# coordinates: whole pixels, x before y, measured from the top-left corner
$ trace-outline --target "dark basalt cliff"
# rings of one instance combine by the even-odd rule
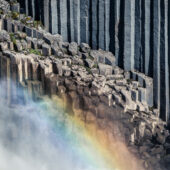
[[[154,78],[154,104],[160,111],[160,117],[164,120],[169,121],[169,40],[168,36],[170,32],[169,25],[170,21],[169,20],[170,2],[167,0],[20,0],[21,7],[23,8],[27,15],[31,15],[37,20],[41,20],[45,26],[45,29],[53,33],[60,33],[65,41],[87,42],[94,50],[99,48],[111,51],[115,54],[117,64],[126,70],[136,70]]]

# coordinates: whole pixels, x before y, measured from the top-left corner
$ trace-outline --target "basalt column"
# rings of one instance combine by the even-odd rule
[[[134,52],[135,34],[135,0],[125,0],[125,5],[124,12],[125,10],[124,17],[124,48],[123,46],[124,50],[124,69],[127,70],[133,70],[134,68]]]
[[[110,51],[114,53],[116,58],[116,64],[126,70],[135,70],[146,74],[154,79],[154,106],[160,110],[160,115],[162,119],[168,121],[169,119],[169,84],[170,48],[170,37],[169,39],[170,31],[170,7],[170,2],[167,0],[24,0],[21,6],[24,8],[27,15],[31,15],[42,21],[45,26],[46,30],[54,34],[58,33],[63,36],[64,41],[74,41],[79,43],[84,42],[89,44],[94,49],[102,48],[102,49]],[[36,8],[38,3],[41,8]]]
[[[49,23],[50,25],[49,20],[49,9],[50,11],[49,6],[49,1],[51,0],[44,0],[44,24],[47,31],[49,31],[49,25],[50,27]]]
[[[161,100],[160,109],[160,117],[165,120],[168,120],[169,116],[169,76],[168,59],[168,22],[168,0],[161,0],[160,8],[161,10],[161,14],[160,37],[160,55],[161,53],[160,62],[160,83],[161,81],[160,88],[160,96]]]
[[[157,108],[160,108],[160,47],[159,49],[160,45],[160,0],[154,0],[153,3],[153,57],[154,55],[153,62],[153,70],[154,86],[154,103]]]
[[[85,42],[89,43],[89,19],[88,21],[89,17],[89,12],[88,14],[89,10],[89,0],[80,0],[80,40],[81,42]]]

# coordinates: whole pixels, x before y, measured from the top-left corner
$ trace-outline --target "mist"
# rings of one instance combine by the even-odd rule
[[[23,92],[21,89],[17,89],[17,96],[10,96],[13,100],[17,100],[17,102],[13,101],[8,104],[7,103],[9,95],[7,95],[8,92],[6,83],[2,82],[0,87],[1,91],[0,92],[0,169],[3,170],[100,170],[98,169],[105,170],[109,169],[105,167],[105,163],[102,159],[102,157],[98,156],[95,152],[92,147],[85,138],[87,137],[83,135],[82,130],[77,128],[69,119],[69,115],[64,112],[63,110],[53,103],[45,99],[35,102],[30,99],[25,102],[23,96],[22,97]],[[99,162],[97,164],[95,160]]]

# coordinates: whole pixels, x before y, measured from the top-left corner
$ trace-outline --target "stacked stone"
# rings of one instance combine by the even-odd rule
[[[95,120],[99,121],[106,120],[105,124],[110,124],[106,121],[112,120],[112,124],[117,124],[120,129],[119,135],[124,134],[123,138],[130,147],[130,143],[133,143],[133,150],[135,145],[140,151],[136,153],[142,160],[146,169],[154,168],[158,170],[160,161],[167,166],[170,166],[169,157],[170,139],[169,132],[164,128],[165,123],[160,120],[158,116],[165,120],[168,120],[169,110],[169,93],[168,46],[168,38],[165,36],[168,32],[167,28],[168,22],[163,20],[168,12],[168,5],[167,1],[156,0],[152,3],[140,1],[136,1],[135,5],[127,0],[123,5],[129,8],[125,10],[126,15],[126,19],[130,21],[124,28],[124,47],[131,49],[126,52],[126,57],[124,57],[124,64],[128,70],[132,69],[130,72],[115,66],[116,61],[114,55],[109,52],[101,50],[92,50],[88,44],[84,43],[78,44],[74,42],[70,43],[64,42],[61,36],[57,34],[53,35],[41,29],[37,29],[23,24],[22,23],[0,15],[0,78],[7,81],[6,96],[10,104],[12,100],[17,102],[17,98],[12,98],[19,95],[16,87],[21,86],[24,90],[28,90],[31,96],[35,100],[45,94],[51,96],[56,95],[64,98],[62,100],[71,99],[73,105],[87,112],[80,115],[87,122],[94,123]],[[133,71],[133,67],[140,68],[141,63],[145,63],[145,67],[141,67],[148,73],[148,52],[145,47],[143,52],[146,58],[143,61],[140,54],[140,44],[134,44],[139,39],[146,41],[146,35],[150,34],[148,30],[143,28],[149,27],[147,17],[149,9],[146,10],[146,14],[142,16],[142,9],[140,9],[136,18],[134,18],[135,7],[140,8],[141,2],[144,8],[149,5],[154,6],[153,14],[154,18],[153,26],[154,34],[153,38],[155,43],[153,44],[155,57],[154,59],[154,79],[136,71]],[[74,1],[74,9],[70,18],[70,24],[79,22],[78,16],[72,23],[72,16],[74,19],[74,11],[81,15],[82,21],[74,33],[73,24],[69,27],[71,30],[70,39],[77,41],[76,36],[81,33],[79,29],[81,26],[85,31],[84,37],[79,37],[79,43],[83,38],[90,42],[89,35],[87,31],[88,19],[89,15],[88,10],[89,2],[84,1],[81,5],[78,1]],[[104,30],[109,28],[106,25],[108,19],[102,10],[102,6],[109,7],[109,0],[107,4],[101,0],[100,2],[94,1],[92,5],[96,6],[96,10],[101,9],[99,26],[100,28],[100,45],[105,48],[108,44],[107,43],[108,34]],[[138,25],[137,30],[144,29],[145,40],[142,35],[137,36],[132,28],[134,24]],[[65,6],[68,2],[64,1],[56,4],[59,5],[59,12]],[[30,49],[37,50],[40,55],[30,54]],[[121,52],[119,45],[120,39],[116,44],[117,53]],[[61,22],[59,29],[65,28],[65,20]],[[119,11],[116,12],[115,20],[119,20],[122,16],[118,15]],[[92,28],[94,34],[99,34],[98,29],[96,33],[96,29],[94,24]],[[139,21],[143,16],[146,20],[145,24]],[[46,7],[45,11],[51,10],[46,1]],[[18,86],[11,86],[10,77],[14,83]],[[116,33],[114,39],[117,40],[120,34]],[[121,0],[117,1],[117,6],[122,5]],[[97,22],[96,14],[91,19]],[[72,3],[69,3],[69,9],[72,10]],[[103,15],[107,18],[104,22],[102,19]],[[14,37],[16,41],[10,41],[12,40],[10,36]],[[154,103],[159,109],[154,109]],[[29,12],[31,12],[31,6],[29,6]],[[105,41],[105,47],[101,43]],[[160,52],[164,57],[160,58]],[[16,6],[13,10],[18,10]],[[76,9],[81,9],[80,13]],[[141,24],[145,27],[140,28]],[[161,1],[161,10],[159,5]],[[132,15],[129,15],[129,9]],[[45,23],[49,24],[47,19]],[[93,39],[97,42],[99,39]],[[160,103],[161,99],[164,105]],[[128,30],[132,30],[131,34]],[[84,10],[83,6],[87,7]],[[161,22],[158,21],[161,17]],[[108,9],[105,10],[109,13]],[[161,34],[158,33],[162,30]],[[132,48],[136,45],[135,49]]]
[[[64,66],[59,66],[60,70],[58,68],[58,64],[53,64],[54,69],[56,73],[60,73],[60,76],[64,75],[70,76],[71,72],[69,66],[72,64],[79,64],[84,66],[89,73],[95,74],[99,74],[103,76],[108,76],[108,82],[107,82],[109,86],[116,86],[117,92],[120,92],[125,102],[124,107],[125,111],[127,109],[143,111],[149,111],[149,108],[153,107],[153,84],[152,79],[144,75],[140,76],[139,74],[132,72],[125,72],[118,67],[115,66],[115,59],[112,53],[101,50],[92,50],[88,44],[82,43],[78,47],[78,44],[74,42],[70,43],[63,42],[61,35],[52,35],[49,33],[41,31],[26,26],[25,25],[23,29],[25,33],[21,32],[18,22],[14,22],[10,20],[6,19],[2,19],[3,24],[3,28],[12,33],[12,35],[15,39],[15,42],[11,42],[9,34],[5,31],[1,31],[1,37],[2,41],[0,45],[2,51],[11,50],[19,52],[26,54],[30,54],[30,49],[34,49],[38,51],[40,56],[45,57],[52,56],[59,59]],[[11,29],[13,25],[15,29]],[[4,41],[3,36],[5,39]]]
[[[147,90],[141,87],[145,85],[149,78],[142,79],[144,75],[140,75],[139,73],[133,73],[125,72],[121,69],[117,67],[112,67],[113,74],[108,72],[100,71],[103,74],[89,74],[86,69],[78,64],[76,64],[71,56],[66,58],[56,59],[53,55],[46,58],[32,54],[25,55],[22,53],[18,53],[6,49],[5,51],[1,50],[0,59],[0,78],[8,78],[7,94],[6,97],[11,104],[17,104],[12,101],[19,102],[17,97],[24,102],[28,102],[25,94],[25,90],[29,92],[30,96],[34,101],[45,95],[47,95],[53,98],[58,95],[65,103],[66,108],[68,99],[70,109],[74,111],[81,110],[84,112],[76,112],[81,119],[88,123],[98,124],[103,129],[107,130],[107,133],[110,133],[120,137],[122,141],[126,142],[129,149],[138,158],[139,158],[146,169],[163,169],[159,164],[169,165],[169,137],[170,137],[169,133],[165,128],[165,123],[160,120],[154,113],[154,111],[149,111],[147,107],[146,100],[143,98],[144,103],[139,103],[140,89]],[[128,83],[127,82],[131,76],[136,77],[137,74],[139,81],[132,81]],[[17,91],[16,87],[20,86],[21,92]],[[17,86],[12,86],[12,82],[16,85]],[[86,50],[82,46],[82,51]],[[17,98],[12,98],[16,96]]]
[[[42,56],[48,56],[53,55],[56,57],[65,57],[70,55],[75,56],[74,61],[75,63],[84,64],[84,66],[89,68],[92,73],[99,73],[105,76],[114,74],[112,77],[112,81],[107,83],[114,85],[114,83],[121,86],[117,89],[124,88],[121,92],[125,101],[134,101],[127,104],[125,104],[125,109],[129,109],[143,111],[147,111],[153,107],[153,83],[151,78],[149,81],[149,78],[143,75],[139,77],[139,74],[132,72],[130,77],[130,72],[125,74],[121,70],[119,75],[119,69],[117,66],[115,69],[115,61],[114,57],[111,53],[100,50],[91,50],[88,44],[83,43],[78,47],[78,46],[77,43],[64,43],[61,36],[57,35],[51,35],[51,34],[41,30],[36,30],[35,28],[31,28],[23,25],[22,30],[20,28],[20,23],[16,22],[6,19],[2,19],[3,28],[9,31],[9,32],[13,32],[16,37],[20,36],[20,40],[17,40],[15,44],[8,42],[10,50],[15,50],[19,52],[29,53],[28,49],[32,48],[33,49],[38,49],[38,50]],[[134,81],[131,86],[126,85],[128,81],[132,80]],[[97,64],[99,69],[93,67]],[[20,31],[24,31],[26,33],[21,33]],[[13,25],[15,29],[11,29]],[[67,67],[64,69],[69,70]],[[3,42],[3,47],[5,47]],[[6,45],[6,49],[8,48]],[[78,48],[80,49],[79,52]],[[77,57],[80,56],[81,58]]]
[[[162,119],[168,121],[169,119],[169,66],[168,62],[169,50],[169,40],[167,35],[169,35],[169,7],[170,3],[166,0],[157,0],[153,1],[149,0],[145,1],[139,0],[88,0],[70,0],[66,1],[60,0],[45,0],[38,3],[42,10],[35,15],[32,11],[35,7],[34,3],[28,3],[28,0],[25,0],[25,5],[23,5],[27,14],[33,16],[42,20],[47,30],[51,31],[53,33],[60,33],[63,37],[64,41],[69,41],[84,42],[90,44],[94,50],[99,48],[112,51],[115,55],[116,59],[116,64],[128,71],[131,70],[136,70],[154,78],[154,105],[159,109],[161,113],[160,115]]]

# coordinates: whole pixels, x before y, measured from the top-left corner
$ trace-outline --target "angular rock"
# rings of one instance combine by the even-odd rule
[[[81,43],[80,46],[81,51],[85,53],[89,53],[90,51],[90,46],[89,45],[85,43]]]
[[[133,101],[137,102],[138,100],[138,91],[136,90],[131,90],[131,97]]]
[[[27,36],[32,37],[33,36],[33,32],[32,28],[28,27],[29,26],[25,26],[25,34],[26,32]]]
[[[86,59],[84,60],[85,66],[86,66],[90,68],[92,68],[94,65],[94,61],[90,59]]]
[[[69,53],[73,56],[77,55],[78,50],[78,46],[76,42],[72,42],[71,44],[70,42],[68,49]]]
[[[0,32],[0,42],[9,41],[10,41],[10,37],[8,33],[9,32],[7,32],[3,30],[1,31]]]
[[[44,43],[42,46],[42,55],[46,56],[50,56],[51,54],[51,47],[47,44]]]
[[[107,76],[108,75],[112,75],[112,70],[113,72],[112,66],[111,66],[104,64],[99,63],[98,65],[100,74],[103,75]]]
[[[43,39],[45,42],[46,43],[50,45],[52,45],[54,41],[54,37],[49,33],[47,33],[43,35]]]
[[[22,45],[20,41],[18,40],[16,40],[16,44],[14,44],[16,51],[20,52],[24,49],[22,49]]]

